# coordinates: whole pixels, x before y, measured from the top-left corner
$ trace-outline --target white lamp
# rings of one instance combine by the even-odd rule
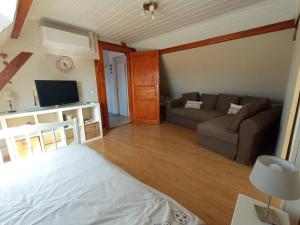
[[[250,175],[250,180],[253,185],[258,189],[265,193],[269,196],[268,200],[267,207],[255,205],[256,212],[259,219],[270,224],[281,225],[280,219],[279,218],[274,210],[270,209],[271,197],[274,196],[284,200],[296,200],[300,198],[300,184],[299,173],[296,167],[291,163],[285,160],[280,159],[276,157],[264,155],[259,157],[256,162]]]
[[[4,99],[9,102],[10,111],[7,112],[12,113],[17,111],[13,110],[12,105],[12,101],[16,100],[15,99],[15,97],[13,93],[9,91],[6,91],[4,94]]]

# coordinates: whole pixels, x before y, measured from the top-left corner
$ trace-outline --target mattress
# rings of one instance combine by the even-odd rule
[[[107,160],[95,151],[83,145],[71,145],[61,149],[5,164],[0,166],[0,225],[7,225],[92,225],[178,225],[182,224],[191,225],[205,224],[197,217],[170,198],[140,182]]]

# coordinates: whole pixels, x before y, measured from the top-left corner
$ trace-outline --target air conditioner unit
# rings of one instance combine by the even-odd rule
[[[42,43],[44,47],[60,50],[63,50],[75,52],[94,53],[95,51],[94,40],[94,36],[92,32],[87,32],[84,34],[80,34],[66,31],[50,27],[44,26],[40,26],[42,34]]]

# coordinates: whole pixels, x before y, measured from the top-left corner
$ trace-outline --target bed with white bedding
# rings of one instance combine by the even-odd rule
[[[204,223],[194,215],[170,198],[138,181],[100,155],[100,154],[84,145],[75,144],[57,150],[4,164],[0,166],[0,225],[99,225],[178,225],[182,224],[189,225],[200,225]]]

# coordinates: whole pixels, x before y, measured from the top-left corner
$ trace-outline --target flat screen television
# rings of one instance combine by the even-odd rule
[[[42,107],[58,105],[61,105],[70,103],[74,103],[79,101],[78,89],[76,81],[54,80],[35,80],[35,83],[39,100],[41,108]]]

